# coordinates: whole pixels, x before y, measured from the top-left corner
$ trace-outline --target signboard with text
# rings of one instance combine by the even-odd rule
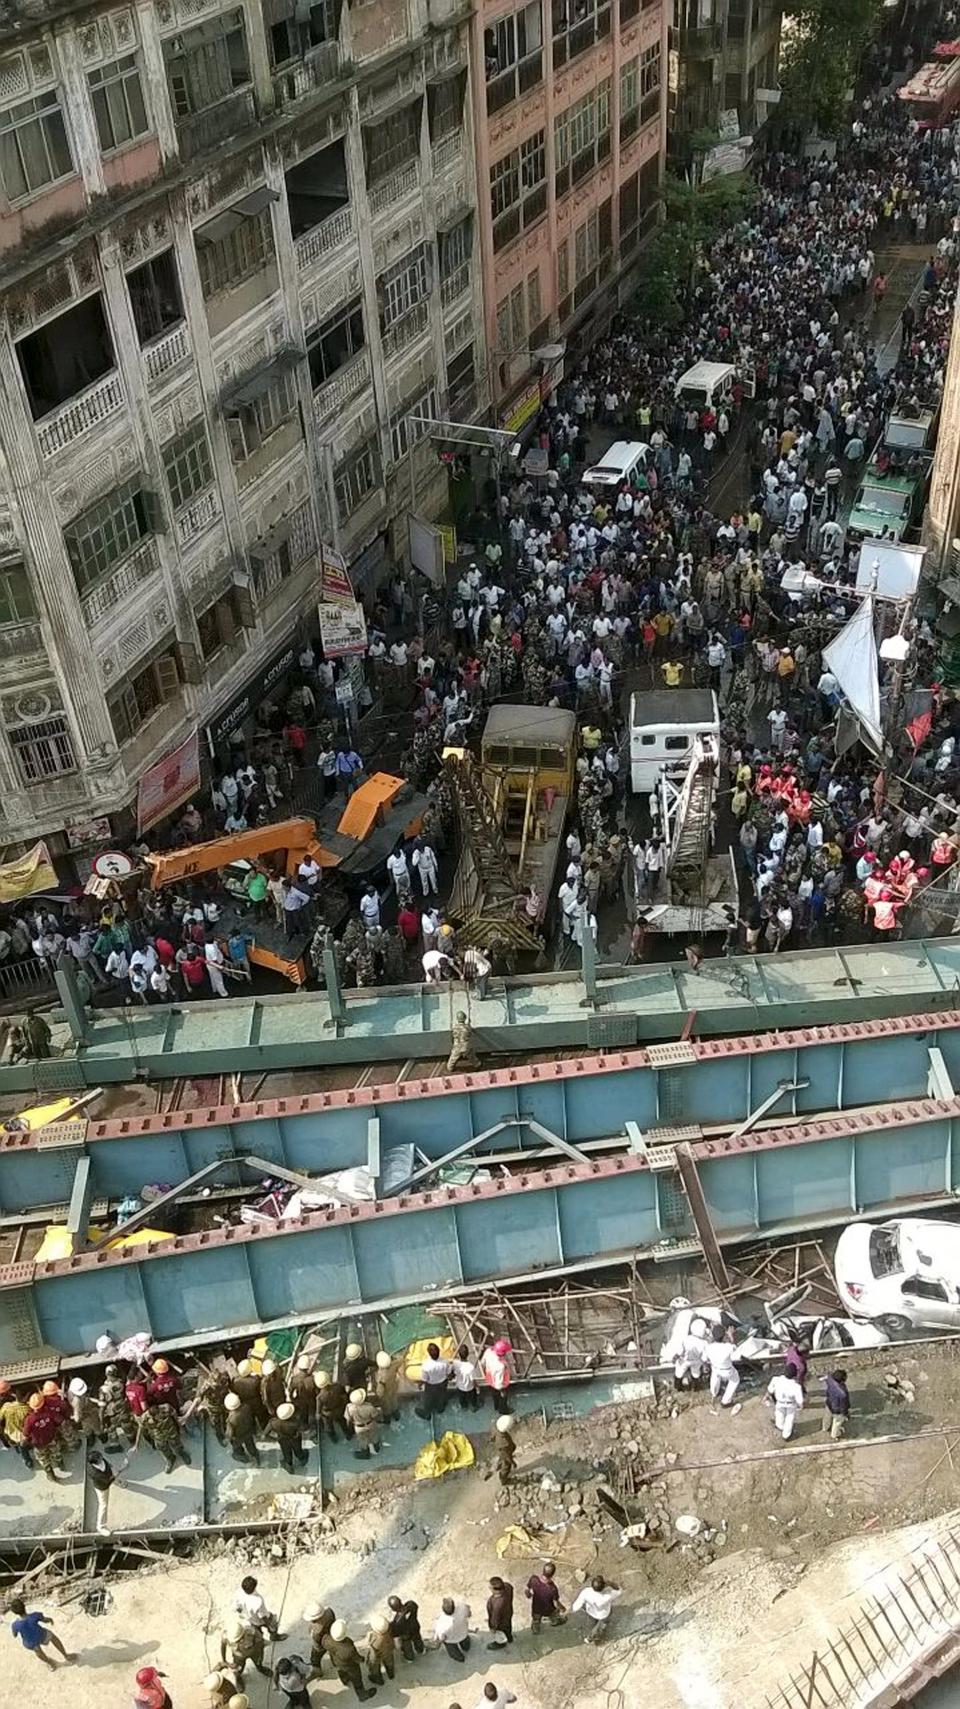
[[[189,800],[200,786],[199,732],[195,730],[179,747],[147,770],[140,779],[137,802],[138,833],[142,833]]]
[[[352,654],[365,654],[367,646],[366,623],[362,607],[359,602],[355,601],[350,604],[320,604],[318,609],[322,646],[326,658],[341,657]]]
[[[207,726],[208,745],[211,753],[246,721],[281,682],[296,661],[298,647],[292,634],[262,671],[255,675],[244,691],[233,699]]]
[[[354,600],[354,594],[346,563],[342,555],[329,546],[321,545],[321,602],[351,604]]]

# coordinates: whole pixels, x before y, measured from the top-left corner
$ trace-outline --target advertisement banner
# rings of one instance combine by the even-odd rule
[[[539,378],[525,388],[514,402],[500,417],[500,426],[508,432],[517,433],[538,413],[542,401]]]
[[[351,605],[354,601],[354,594],[346,563],[342,555],[329,546],[321,545],[321,602]]]
[[[0,903],[10,903],[49,889],[57,888],[57,876],[44,841],[38,841],[27,853],[11,861],[0,864]]]
[[[140,780],[137,803],[138,834],[141,834],[188,800],[200,786],[199,732],[195,731],[179,747],[147,770]]]
[[[445,579],[445,542],[441,528],[421,518],[408,513],[408,539],[410,562],[437,587],[443,587]]]
[[[101,816],[82,823],[65,826],[65,835],[68,848],[73,851],[102,846],[109,843],[112,835],[109,816]]]
[[[321,637],[324,655],[327,659],[366,652],[367,642],[366,623],[362,606],[355,600],[351,605],[341,604],[320,604],[318,609]]]
[[[440,524],[439,529],[442,539],[444,560],[447,565],[456,564],[458,551],[456,526],[450,524]]]

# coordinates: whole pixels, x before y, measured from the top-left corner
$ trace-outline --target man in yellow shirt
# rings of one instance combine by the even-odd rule
[[[587,724],[581,729],[581,745],[584,752],[589,753],[594,753],[598,750],[601,740],[601,730],[597,727]]]
[[[666,687],[677,687],[681,684],[684,672],[684,666],[682,662],[668,659],[661,664],[661,670]]]

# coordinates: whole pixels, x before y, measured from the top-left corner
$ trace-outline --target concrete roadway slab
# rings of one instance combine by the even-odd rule
[[[144,1530],[168,1526],[199,1525],[203,1521],[204,1501],[203,1451],[199,1436],[185,1438],[192,1463],[188,1467],[179,1462],[171,1474],[165,1472],[162,1456],[149,1446],[143,1446],[128,1460],[119,1454],[108,1457],[120,1484],[111,1488],[108,1521],[110,1531]],[[88,1481],[84,1499],[83,1531],[96,1531],[96,1496]]]
[[[275,1507],[274,1497],[300,1492],[303,1485],[314,1485],[319,1475],[319,1458],[316,1444],[303,1440],[308,1452],[308,1463],[293,1476],[283,1468],[276,1443],[259,1441],[260,1467],[241,1464],[234,1460],[229,1449],[218,1442],[211,1430],[206,1433],[206,1519],[213,1524],[233,1524],[282,1517]]]
[[[8,1450],[0,1454],[0,1536],[30,1536],[61,1531],[81,1529],[83,1505],[83,1459],[78,1453],[68,1456],[66,1462],[68,1478],[61,1476],[55,1485],[41,1470],[29,1470],[15,1451]]]

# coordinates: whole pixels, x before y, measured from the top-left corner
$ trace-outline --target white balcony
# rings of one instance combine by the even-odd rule
[[[81,437],[87,432],[117,414],[125,405],[119,374],[112,372],[35,424],[41,456],[51,458]]]
[[[142,353],[148,383],[152,385],[161,384],[172,371],[190,360],[191,350],[186,322],[182,322],[144,347]]]
[[[0,625],[0,658],[9,659],[27,658],[43,653],[43,647],[41,631],[39,620],[33,619]]]
[[[470,285],[470,276],[468,263],[464,263],[450,275],[441,281],[441,297],[443,308],[448,308],[460,300],[468,290]]]
[[[319,225],[302,234],[295,242],[298,270],[303,271],[323,255],[330,253],[353,238],[354,230],[351,207],[347,204]]]
[[[220,512],[216,495],[212,488],[201,494],[190,504],[177,514],[176,519],[177,536],[181,546],[186,546],[213,524],[218,519]]]
[[[320,44],[309,50],[304,59],[274,73],[273,81],[278,106],[285,107],[317,90],[321,90],[336,80],[340,69],[340,50],[338,42],[332,41]]]
[[[392,356],[426,332],[429,320],[428,299],[424,298],[413,306],[405,315],[383,334],[382,344],[384,357]]]
[[[122,601],[128,600],[152,577],[160,570],[156,544],[153,539],[147,539],[107,577],[82,597],[81,608],[85,625],[92,631],[104,618],[116,616]]]
[[[369,354],[363,350],[314,393],[314,414],[318,425],[342,408],[370,385],[370,373]]]
[[[368,191],[368,197],[370,213],[374,217],[393,207],[394,204],[419,191],[420,179],[419,161],[413,158]]]

